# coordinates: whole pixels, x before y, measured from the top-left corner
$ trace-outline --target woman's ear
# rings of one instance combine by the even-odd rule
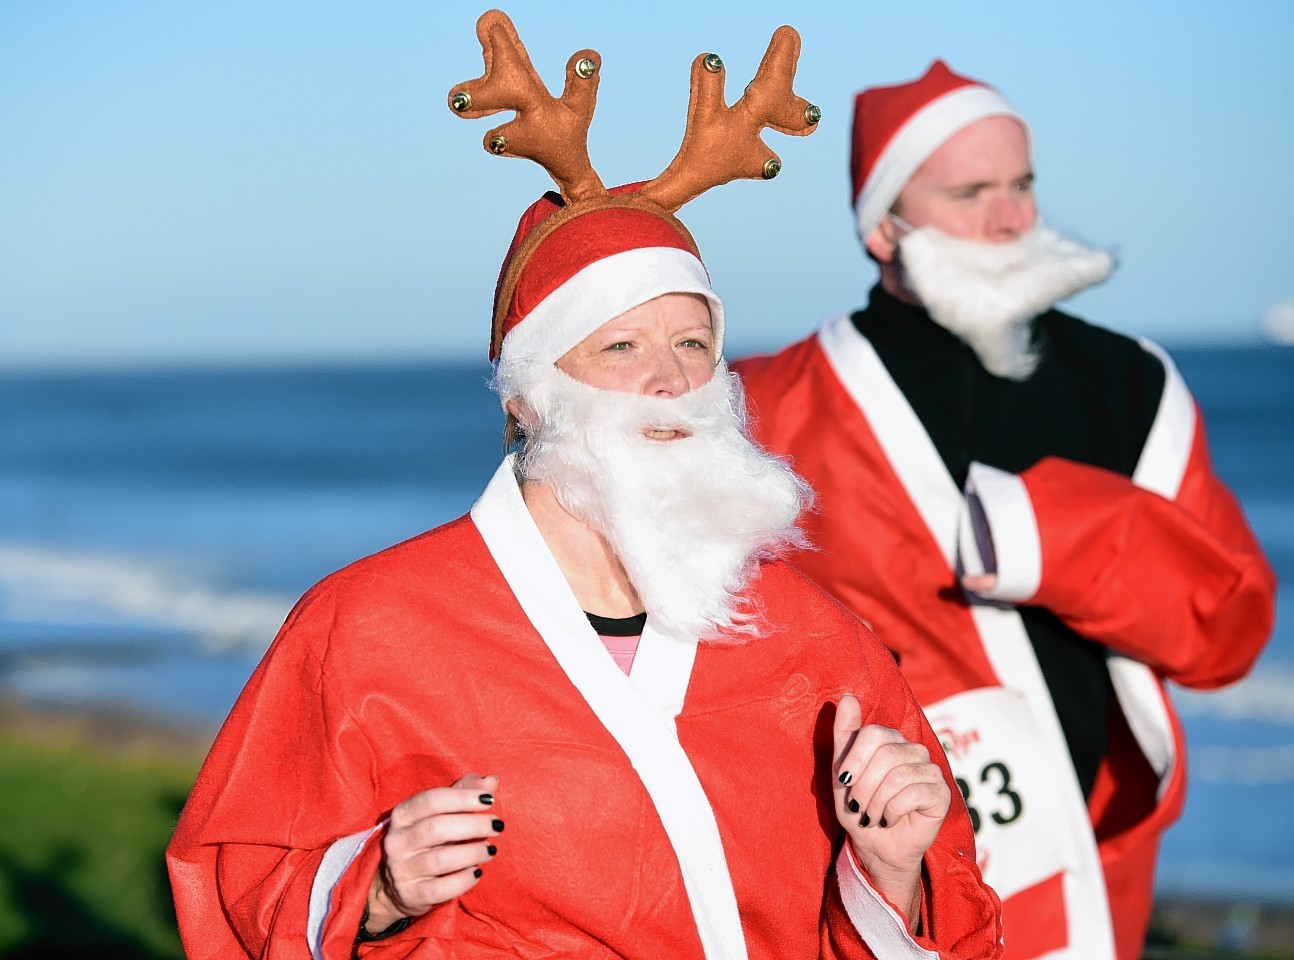
[[[524,428],[530,424],[533,419],[533,413],[520,397],[514,397],[507,400],[505,404],[505,410],[514,420]]]

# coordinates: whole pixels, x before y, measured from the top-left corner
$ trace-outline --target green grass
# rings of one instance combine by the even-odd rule
[[[0,729],[0,955],[7,957],[85,957],[157,960],[182,957],[162,855],[198,765],[156,758],[133,758],[93,749],[74,740],[51,741],[22,737]]]

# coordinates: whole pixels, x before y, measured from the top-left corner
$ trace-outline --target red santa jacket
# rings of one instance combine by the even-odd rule
[[[791,559],[866,621],[892,651],[943,741],[976,821],[986,878],[1002,894],[1007,957],[1137,958],[1149,917],[1157,839],[1180,812],[1185,786],[1181,731],[1162,679],[1205,688],[1233,681],[1248,671],[1272,627],[1274,579],[1233,498],[1211,473],[1202,422],[1187,389],[1165,355],[1164,395],[1132,477],[1053,456],[1016,475],[972,465],[966,491],[957,488],[921,422],[871,346],[845,316],[777,355],[735,363],[749,397],[753,433],[771,451],[785,455],[818,494],[818,508],[806,525],[815,548]],[[1017,603],[1045,607],[1075,631],[1104,645],[1119,710],[1112,711],[1110,745],[1085,805],[1043,676],[1014,607]],[[970,597],[959,588],[957,571],[978,572],[987,564],[999,579],[992,596]]]
[[[396,937],[360,947],[363,955],[402,957],[660,957],[699,958],[1000,956],[1000,923],[996,899],[979,877],[966,808],[955,805],[927,859],[921,934],[917,938],[856,866],[833,815],[830,773],[832,707],[847,690],[858,694],[869,721],[890,725],[940,755],[938,742],[889,655],[851,615],[797,573],[780,564],[765,564],[752,590],[767,620],[766,636],[751,642],[677,643],[646,628],[629,677],[620,671],[598,641],[523,504],[508,460],[470,515],[360,562],[324,580],[299,603],[236,704],[198,778],[167,853],[181,931],[189,957],[348,957],[380,851],[383,819],[395,803],[473,771],[500,776],[496,810],[508,825],[480,883],[457,901],[441,905]]]

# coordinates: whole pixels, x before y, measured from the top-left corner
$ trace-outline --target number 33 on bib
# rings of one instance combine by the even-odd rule
[[[993,687],[963,692],[932,705],[925,712],[941,743],[973,823],[980,871],[1003,900],[1079,865],[1069,827],[1060,814],[1065,805],[1058,784],[1057,766],[1066,762],[1049,754],[1035,732],[1036,723],[1024,698],[1008,689]]]

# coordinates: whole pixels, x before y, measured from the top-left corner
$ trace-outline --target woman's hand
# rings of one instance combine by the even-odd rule
[[[498,852],[493,841],[505,827],[492,810],[498,777],[472,775],[463,776],[453,786],[430,789],[412,796],[393,809],[383,844],[383,859],[369,892],[367,931],[377,933],[404,917],[417,917],[473,888],[483,875],[482,867]]]
[[[922,857],[935,839],[951,804],[951,794],[939,766],[931,761],[925,746],[907,741],[898,731],[879,725],[862,726],[862,711],[856,697],[846,693],[838,706],[834,723],[835,763],[832,770],[836,815],[848,834],[854,854],[875,885],[895,906],[907,913],[909,928],[914,930],[920,911]]]

